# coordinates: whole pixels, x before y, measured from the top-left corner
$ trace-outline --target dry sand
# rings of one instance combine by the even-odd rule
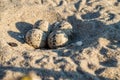
[[[18,78],[25,74],[26,74],[30,71],[34,71],[40,76],[42,80],[120,80],[120,9],[120,0],[0,0],[0,80],[18,80]],[[26,45],[24,37],[27,31],[31,29],[34,23],[39,20],[45,20],[49,21],[51,25],[55,23],[57,21],[65,20],[69,21],[72,25],[74,29],[74,36],[72,42],[74,45],[68,45],[68,46],[56,49],[35,49],[27,44]],[[74,43],[78,41],[82,41],[83,42],[82,46],[76,45]]]

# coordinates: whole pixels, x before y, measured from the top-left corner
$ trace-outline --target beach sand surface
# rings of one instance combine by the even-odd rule
[[[0,0],[0,80],[17,80],[24,75],[30,73],[28,72],[33,71],[43,80],[120,80],[120,9],[120,0]],[[43,49],[35,49],[29,45],[25,41],[25,35],[28,30],[32,29],[34,23],[39,20],[46,20],[52,25],[57,22],[64,20],[68,21],[73,27],[73,38],[72,43],[66,46],[56,49],[51,49],[47,48]],[[81,41],[83,45],[75,45]]]

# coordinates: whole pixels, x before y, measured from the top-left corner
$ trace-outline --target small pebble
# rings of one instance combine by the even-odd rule
[[[75,45],[80,46],[83,44],[82,41],[77,41],[75,44]]]

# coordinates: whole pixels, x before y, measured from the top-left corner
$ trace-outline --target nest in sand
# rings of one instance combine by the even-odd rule
[[[59,24],[56,23],[58,22],[54,23],[58,25],[50,26],[49,22],[42,20],[40,21],[38,21],[34,24],[33,29],[29,30],[27,33],[25,39],[26,37],[26,41],[27,43],[35,48],[45,48],[47,46],[50,48],[55,48],[62,47],[68,44],[66,43],[69,43],[69,39],[72,35],[72,26],[69,22],[65,21],[59,22]]]

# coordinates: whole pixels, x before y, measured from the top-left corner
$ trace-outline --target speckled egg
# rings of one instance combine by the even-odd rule
[[[46,32],[45,34],[42,30],[36,29],[32,29],[28,31],[25,38],[26,38],[26,41],[27,43],[35,48],[42,48],[46,46],[46,41],[47,37]]]
[[[63,21],[59,23],[58,21],[54,27],[54,30],[61,30],[67,34],[65,35],[69,36],[67,37],[72,36],[73,31],[73,27],[72,26],[69,22],[65,21]]]
[[[68,37],[63,31],[59,30],[55,31],[54,31],[51,33],[50,34],[48,37],[48,46],[51,48],[56,48],[64,46],[68,43]]]
[[[39,29],[43,31],[48,33],[49,31],[50,33],[51,29],[49,22],[44,20],[40,20],[36,22],[33,26],[33,28]]]

